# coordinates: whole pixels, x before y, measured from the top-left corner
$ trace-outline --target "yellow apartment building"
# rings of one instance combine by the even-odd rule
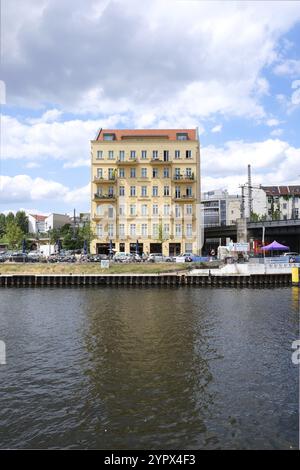
[[[200,148],[197,129],[174,129],[170,130],[156,129],[139,130],[101,129],[95,140],[91,141],[91,222],[96,237],[91,244],[91,253],[108,254],[112,249],[117,252],[162,253],[166,255],[173,255],[183,253],[191,253],[200,254],[202,245],[200,223]]]

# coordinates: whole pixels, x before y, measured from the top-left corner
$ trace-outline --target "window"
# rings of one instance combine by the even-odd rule
[[[119,196],[125,196],[125,187],[124,186],[120,186],[119,189]]]
[[[98,168],[97,171],[97,178],[102,178],[103,176],[103,169],[102,168]]]
[[[141,189],[141,196],[143,197],[147,197],[147,186],[142,186]]]
[[[136,236],[136,224],[130,224],[130,236],[132,237]]]
[[[125,235],[125,225],[123,224],[119,224],[119,237],[123,238]]]
[[[192,175],[192,169],[190,168],[186,168],[185,173],[187,177],[191,177]]]
[[[108,224],[108,235],[109,237],[113,237],[114,235],[114,228],[113,224]]]
[[[109,168],[108,171],[108,177],[111,181],[112,180],[114,179],[115,171],[113,168]]]
[[[153,160],[158,159],[158,151],[153,151],[153,153],[152,158],[155,159]]]
[[[131,204],[130,207],[130,214],[131,216],[135,216],[136,214],[136,206],[135,204]]]
[[[186,236],[188,237],[192,237],[192,224],[187,224],[186,227]]]
[[[189,185],[186,189],[186,196],[188,197],[192,197],[192,187],[190,186]]]
[[[186,150],[186,158],[188,159],[192,158],[192,151],[190,150]]]
[[[136,157],[136,151],[135,150],[131,150],[130,153],[130,157],[131,159],[135,159]]]
[[[130,186],[130,196],[132,197],[136,196],[136,187],[134,186]]]
[[[188,134],[186,133],[178,133],[176,134],[177,140],[188,140]]]
[[[108,191],[108,195],[111,197],[115,196],[114,195],[114,190],[113,186],[109,186]]]
[[[180,205],[175,205],[175,217],[181,217],[181,210]]]
[[[114,216],[114,210],[112,206],[109,206],[108,211],[108,218],[113,218]]]
[[[143,204],[142,207],[142,216],[147,216],[148,212],[148,206],[145,204]]]
[[[141,177],[143,178],[147,178],[147,168],[141,168]]]
[[[176,186],[175,189],[175,198],[180,198],[180,186]]]
[[[154,238],[158,238],[159,232],[159,224],[155,223],[156,224],[152,224],[152,237]]]
[[[163,177],[165,178],[169,178],[169,168],[164,168],[163,171]]]
[[[157,178],[158,176],[158,169],[157,168],[153,168],[152,172],[152,176],[153,178]]]
[[[97,188],[97,193],[95,193],[99,196],[102,196],[102,188],[97,187],[99,188]]]
[[[120,161],[124,161],[125,159],[125,151],[121,150],[119,152],[119,157]]]
[[[95,158],[99,159],[103,159],[103,151],[102,150],[98,150],[97,153],[97,157]]]
[[[121,178],[125,178],[125,169],[123,168],[119,168],[119,177]]]
[[[181,224],[175,224],[175,236],[177,237],[181,237],[181,232],[182,234],[181,229]]]
[[[146,150],[142,150],[141,154],[141,158],[144,159],[148,158],[147,157],[147,151]]]
[[[170,195],[169,186],[164,186],[164,196],[169,196]]]
[[[103,136],[103,140],[108,141],[116,140],[115,139],[115,134],[104,134]]]
[[[152,210],[153,208],[152,213],[154,215],[158,215],[158,205],[156,204],[154,204]]]
[[[121,216],[125,216],[125,207],[123,204],[119,206],[119,215]]]
[[[103,205],[97,205],[96,212],[98,216],[103,216]]]
[[[103,237],[103,228],[102,224],[97,224],[97,236],[99,237]]]
[[[164,207],[164,216],[169,216],[170,214],[170,206],[169,204],[165,204]]]
[[[163,227],[163,236],[166,238],[170,237],[169,236],[170,231],[170,227],[169,224],[164,224]]]
[[[158,186],[153,186],[152,191],[152,196],[158,196]]]
[[[143,237],[147,237],[148,236],[148,232],[147,223],[146,225],[145,223],[141,225],[141,234]]]
[[[180,150],[175,150],[175,159],[179,159],[180,157]]]
[[[192,215],[193,211],[192,210],[192,206],[191,204],[187,204],[186,207],[186,214],[188,215]]]
[[[163,157],[164,161],[169,161],[169,152],[168,150],[164,150],[163,155]]]
[[[136,176],[136,169],[134,168],[130,168],[130,176],[131,178],[135,178]]]
[[[113,159],[114,157],[114,151],[110,150],[109,152],[108,150],[108,159]]]

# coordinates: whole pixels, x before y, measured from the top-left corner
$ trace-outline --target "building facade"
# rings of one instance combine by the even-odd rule
[[[47,232],[52,229],[57,229],[61,227],[66,224],[71,224],[72,220],[67,214],[60,214],[52,213],[47,216],[43,215],[39,215],[35,214],[36,215],[28,214],[28,221],[29,233],[43,233]]]
[[[200,225],[200,150],[197,129],[147,130],[101,130],[91,144],[91,214],[92,226],[96,237],[91,244],[91,253],[106,254],[112,250],[127,252],[177,254],[184,252],[200,253],[202,245]]]
[[[204,227],[220,226],[227,225],[231,225],[235,224],[237,219],[241,218],[241,204],[242,200],[241,196],[237,195],[230,195],[227,190],[218,190],[210,191],[202,193],[202,209],[203,213]]]

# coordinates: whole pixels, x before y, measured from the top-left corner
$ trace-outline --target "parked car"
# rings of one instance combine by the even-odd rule
[[[126,262],[130,262],[133,259],[131,254],[129,253],[122,252],[118,252],[114,255],[113,260],[113,261],[118,262],[122,262],[122,263]]]
[[[172,262],[173,260],[174,259],[170,256],[166,256],[161,253],[150,253],[150,254],[147,260],[149,262]]]

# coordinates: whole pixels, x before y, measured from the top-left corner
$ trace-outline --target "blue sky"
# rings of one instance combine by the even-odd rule
[[[100,127],[135,128],[157,128],[198,127],[200,135],[203,181],[202,190],[226,188],[233,193],[239,193],[239,185],[247,180],[247,165],[251,162],[254,184],[300,184],[300,2],[205,2],[173,0],[88,0],[81,2],[66,0],[3,0],[2,5],[2,78],[6,92],[2,89],[0,211],[25,209],[29,212],[71,212],[74,207],[79,211],[89,211],[90,141]]]

